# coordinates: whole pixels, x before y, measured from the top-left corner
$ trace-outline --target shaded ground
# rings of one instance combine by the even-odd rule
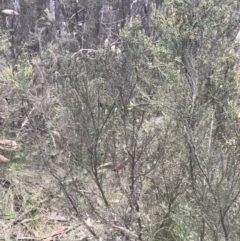
[[[9,170],[5,167],[1,169],[1,170],[0,203],[0,240],[6,240],[6,241],[14,239],[19,240],[46,240],[46,241],[62,239],[71,240],[85,240],[85,238],[90,236],[88,232],[79,220],[71,213],[69,211],[65,204],[58,203],[58,198],[61,193],[55,184],[55,180],[47,173],[41,170],[36,171],[30,167],[26,167],[20,170]],[[89,225],[93,225],[94,221],[89,218],[87,221]]]

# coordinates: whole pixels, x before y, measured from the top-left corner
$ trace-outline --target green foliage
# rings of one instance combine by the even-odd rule
[[[104,40],[107,34],[111,45],[96,45],[97,40],[93,39],[87,45],[85,40],[96,33],[90,28],[86,30],[73,28],[65,39],[60,39],[53,33],[54,44],[44,44],[48,37],[42,35],[47,27],[43,26],[38,39],[41,46],[39,54],[29,56],[24,53],[17,59],[2,68],[1,81],[4,85],[0,90],[1,98],[6,96],[13,101],[9,104],[9,116],[4,122],[3,133],[16,137],[24,146],[20,157],[16,154],[16,159],[32,160],[32,163],[52,175],[61,190],[54,196],[70,209],[78,218],[95,239],[148,240],[237,240],[239,223],[239,166],[238,162],[239,150],[239,60],[238,52],[239,43],[233,41],[240,19],[235,10],[239,8],[238,1],[201,1],[165,0],[161,11],[157,11],[154,4],[150,6],[145,15],[137,8],[135,17],[133,13],[136,2],[128,6],[130,16],[126,17],[124,27],[115,32],[115,28],[105,23],[104,30],[110,30],[98,38]],[[39,214],[34,201],[21,195],[22,208],[33,210],[29,214],[36,218]],[[77,12],[72,6],[64,3],[62,15],[70,17]],[[38,228],[38,222],[31,222],[32,229]],[[11,214],[17,210],[6,209],[6,213]],[[57,24],[48,27],[53,31]],[[76,31],[79,36],[71,38]]]

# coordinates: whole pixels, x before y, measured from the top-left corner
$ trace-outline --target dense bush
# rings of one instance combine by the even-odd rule
[[[2,88],[0,88],[1,99],[5,99],[5,116],[1,109],[1,134],[22,144],[21,154],[5,153],[13,158],[22,160],[34,170],[40,168],[42,175],[50,174],[52,184],[41,194],[53,196],[62,206],[74,214],[89,233],[88,237],[92,240],[239,240],[239,193],[240,177],[238,156],[239,152],[239,100],[239,58],[238,54],[239,44],[235,39],[239,25],[239,17],[237,11],[240,5],[235,1],[189,1],[164,1],[161,11],[157,10],[155,4],[144,5],[134,2],[129,5],[129,12],[122,8],[128,15],[123,22],[119,21],[119,26],[112,27],[111,22],[106,23],[99,33],[99,42],[90,38],[97,32],[89,29],[76,30],[72,24],[67,36],[61,38],[54,32],[59,26],[53,22],[51,40],[45,39],[41,41],[43,32],[38,36],[40,47],[37,54],[24,45],[19,53],[12,59],[8,57],[7,64],[3,64],[1,75]],[[69,4],[62,5],[62,18],[67,16],[63,9],[71,8]],[[86,19],[90,17],[90,9],[86,7]],[[76,8],[80,15],[82,10]]]

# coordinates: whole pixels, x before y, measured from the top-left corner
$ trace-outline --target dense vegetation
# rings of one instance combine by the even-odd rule
[[[236,0],[198,0],[114,1],[18,0],[0,2],[1,9],[13,9],[17,12],[2,12],[0,35],[0,169],[1,173],[0,188],[0,240],[11,240],[91,240],[208,241],[235,241],[240,239],[240,160],[239,59],[239,41],[236,37],[240,28],[240,3]]]

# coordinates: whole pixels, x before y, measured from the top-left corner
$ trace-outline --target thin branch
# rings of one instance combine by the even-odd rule
[[[211,117],[212,121],[211,119],[210,133],[209,141],[208,150],[208,155],[210,153],[211,145],[212,138],[213,124],[213,112],[212,114],[212,119]]]

